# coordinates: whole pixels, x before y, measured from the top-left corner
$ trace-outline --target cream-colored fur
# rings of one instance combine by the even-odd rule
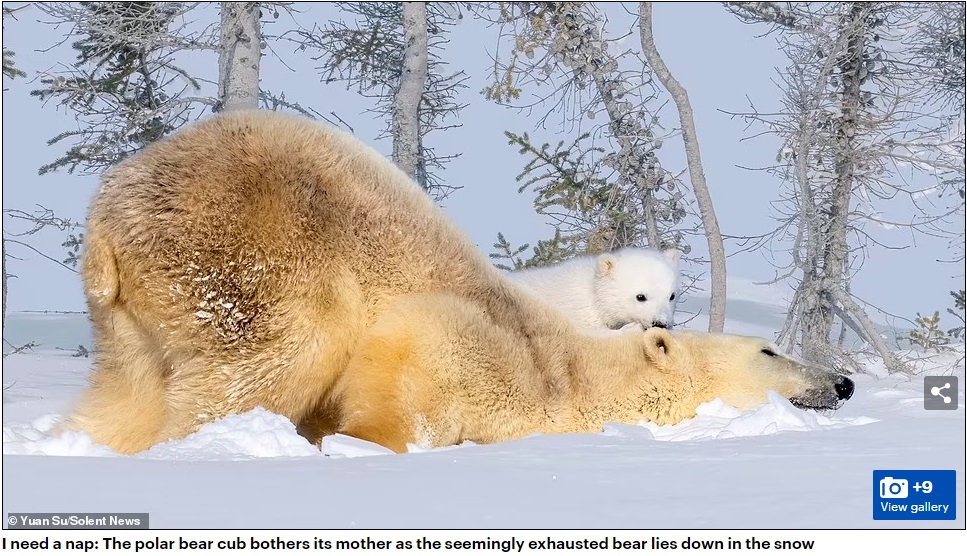
[[[106,173],[90,209],[82,273],[98,350],[91,385],[64,426],[89,432],[95,441],[125,453],[139,452],[162,440],[184,437],[207,421],[260,406],[289,417],[308,438],[340,430],[402,450],[406,442],[423,441],[434,445],[466,439],[488,442],[538,431],[592,430],[604,420],[650,419],[671,423],[690,415],[699,400],[717,396],[761,401],[769,388],[794,398],[820,391],[825,402],[839,376],[805,373],[800,365],[750,365],[750,357],[712,357],[750,340],[657,333],[593,339],[579,334],[563,316],[523,293],[501,276],[414,183],[383,157],[348,135],[304,119],[267,112],[235,112],[217,116],[151,146]]]
[[[833,407],[840,401],[834,385],[843,378],[817,371],[779,353],[773,344],[760,338],[650,329],[640,334],[615,335],[608,339],[570,336],[564,346],[551,339],[537,343],[538,349],[551,351],[558,357],[544,365],[535,364],[533,348],[526,339],[494,324],[484,308],[462,297],[446,293],[404,297],[366,336],[334,393],[343,409],[342,432],[376,442],[401,452],[409,442],[431,447],[463,442],[490,443],[540,433],[595,432],[608,422],[635,423],[642,420],[669,425],[694,416],[698,405],[716,398],[744,410],[766,403],[766,392],[773,390],[806,406]]]

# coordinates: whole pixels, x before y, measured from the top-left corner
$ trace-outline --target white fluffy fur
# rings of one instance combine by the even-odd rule
[[[511,272],[506,276],[525,290],[566,315],[576,324],[587,330],[663,327],[672,328],[679,286],[678,251],[673,249],[661,251],[647,249],[628,248],[611,253],[579,257],[552,266]],[[638,296],[644,296],[644,301],[639,301]]]

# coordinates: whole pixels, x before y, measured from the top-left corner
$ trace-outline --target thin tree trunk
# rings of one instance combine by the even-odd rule
[[[652,169],[646,172],[646,182],[649,187],[641,188],[641,196],[642,212],[645,223],[645,229],[648,246],[654,249],[662,249],[660,237],[655,209],[656,202],[653,190],[650,186],[657,183],[656,171]]]
[[[794,262],[803,274],[802,281],[798,286],[793,300],[788,309],[790,315],[794,317],[795,324],[791,329],[784,329],[783,334],[790,332],[788,339],[790,348],[794,345],[798,335],[803,358],[824,364],[828,363],[828,352],[819,353],[808,333],[809,325],[806,318],[809,314],[809,307],[816,305],[819,294],[819,283],[816,277],[816,267],[823,241],[822,220],[819,215],[819,203],[809,176],[809,165],[811,146],[815,139],[816,128],[811,115],[807,113],[799,116],[794,170],[795,182],[799,192],[798,203],[801,224],[797,243],[792,252]],[[804,248],[805,254],[800,256],[800,245]],[[828,340],[821,345],[827,345]]]
[[[828,291],[832,301],[837,302],[852,316],[863,329],[867,338],[884,362],[886,368],[889,373],[896,373],[906,371],[904,364],[897,358],[876,329],[875,325],[860,305],[853,300],[852,296],[844,292],[842,288],[837,286]]]
[[[835,140],[838,144],[835,150],[835,178],[823,256],[823,277],[827,283],[825,289],[840,287],[845,281],[847,242],[848,213],[855,181],[855,160],[857,156],[856,137],[860,134],[857,130],[861,100],[861,79],[860,72],[864,67],[863,55],[864,49],[865,7],[859,3],[853,3],[847,29],[851,34],[842,60],[839,65],[843,83],[840,107],[841,115]],[[822,322],[828,333],[832,327],[833,314],[830,300],[824,303]]]
[[[862,340],[872,343],[868,337],[865,331],[847,311],[834,304],[833,306],[833,310],[836,316],[840,317],[841,321],[841,328],[840,335],[838,339],[838,344],[841,348],[845,342],[846,328],[851,329]],[[848,292],[844,292],[848,295]]]
[[[813,274],[814,295],[803,309],[803,355],[806,360],[826,361],[829,357],[834,315],[834,291],[841,289],[846,277],[847,236],[849,208],[855,181],[855,164],[860,113],[864,45],[864,33],[869,4],[852,3],[844,29],[847,34],[845,50],[837,61],[842,84],[838,97],[840,116],[836,121],[834,157],[834,176],[826,213],[820,215],[822,224],[818,226],[822,255],[811,262],[810,267]]]
[[[601,68],[602,64],[596,64],[592,72],[595,84],[609,117],[609,126],[622,151],[626,153],[632,153],[637,151],[631,138],[622,132],[623,120],[630,116],[626,113],[622,113],[614,94],[612,85],[616,83],[614,79],[606,78]],[[645,225],[645,233],[649,248],[657,249],[662,248],[655,210],[654,190],[657,179],[657,173],[652,169],[639,168],[638,170],[646,183],[642,184],[634,176],[622,175],[628,182],[636,185],[641,194],[642,209]]]
[[[609,118],[609,128],[614,139],[618,142],[621,152],[630,157],[640,153],[641,149],[637,147],[634,140],[636,132],[640,129],[637,123],[630,120],[632,116],[620,106],[621,102],[616,96],[616,92],[622,83],[610,70],[606,69],[610,62],[617,63],[606,50],[600,50],[599,55],[580,60],[589,66],[588,73],[593,79],[596,87]],[[662,248],[655,207],[656,202],[654,192],[657,187],[658,174],[653,168],[644,168],[636,163],[633,168],[623,164],[619,172],[624,180],[635,187],[639,192],[645,229],[645,236],[649,247],[656,249]],[[566,27],[575,26],[566,17],[560,22]],[[563,62],[571,67],[576,67],[575,60],[571,59]]]
[[[426,84],[428,69],[428,32],[426,6],[425,2],[404,2],[402,6],[404,39],[403,66],[399,87],[393,100],[392,111],[393,145],[393,160],[406,174],[416,179],[421,153],[419,135],[419,110]]]
[[[219,59],[219,94],[222,110],[253,109],[258,108],[259,76],[262,38],[260,24],[260,7],[258,2],[221,2],[221,18]]]
[[[672,75],[660,56],[655,45],[652,29],[652,2],[640,2],[639,25],[643,52],[649,64],[673,99],[678,109],[690,178],[697,203],[699,207],[709,251],[711,267],[711,293],[708,332],[723,332],[725,320],[727,276],[724,244],[702,166],[699,146],[692,111],[686,90]]]
[[[0,238],[0,251],[2,251],[2,325],[0,325],[0,338],[5,337],[6,302],[7,298],[7,279],[6,264],[5,243],[5,239]]]

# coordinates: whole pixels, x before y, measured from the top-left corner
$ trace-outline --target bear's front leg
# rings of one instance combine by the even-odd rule
[[[407,444],[415,441],[415,435],[402,389],[406,386],[402,376],[412,360],[411,346],[394,339],[368,334],[360,343],[343,376],[337,383],[333,394],[340,413],[338,432],[382,445],[398,453],[407,453]]]
[[[407,443],[429,448],[460,443],[462,430],[462,421],[458,412],[454,411],[453,390],[459,386],[443,371],[460,365],[451,356],[453,342],[441,340],[440,324],[434,317],[437,313],[418,303],[405,303],[395,309],[401,314],[390,314],[370,330],[360,342],[346,370],[334,390],[333,397],[341,416],[338,432],[380,444],[399,453],[407,453]]]

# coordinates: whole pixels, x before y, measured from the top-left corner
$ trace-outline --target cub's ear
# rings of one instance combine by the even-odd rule
[[[659,368],[667,368],[671,358],[677,355],[677,346],[674,339],[670,333],[665,329],[657,327],[653,327],[646,330],[643,335],[645,343],[644,352],[647,360]]]
[[[598,277],[603,277],[608,275],[613,271],[617,264],[617,259],[612,253],[603,253],[597,259],[597,273]]]
[[[674,248],[670,248],[662,251],[662,253],[668,260],[677,265],[680,257],[680,253],[678,249]]]

